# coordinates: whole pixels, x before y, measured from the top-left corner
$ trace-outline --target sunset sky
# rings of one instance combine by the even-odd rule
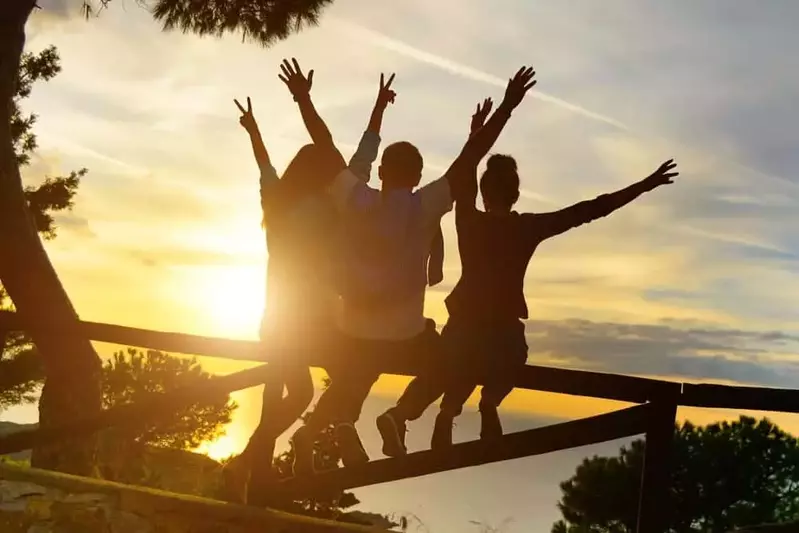
[[[72,213],[59,217],[60,235],[46,246],[73,301],[83,319],[156,329],[255,339],[263,301],[265,245],[260,225],[257,169],[232,99],[249,97],[278,171],[308,139],[292,98],[277,77],[279,60],[292,56],[316,72],[312,96],[345,153],[351,153],[367,121],[381,72],[396,72],[397,103],[386,112],[383,141],[411,140],[425,157],[425,182],[440,175],[461,147],[475,103],[488,95],[501,100],[505,80],[523,63],[536,66],[539,83],[514,116],[494,149],[513,154],[519,162],[523,190],[518,210],[547,211],[626,186],[650,173],[665,159],[676,158],[681,174],[677,184],[654,191],[610,218],[580,228],[540,247],[528,272],[530,362],[671,379],[793,387],[799,382],[799,268],[797,156],[799,112],[798,4],[792,0],[672,2],[651,0],[458,2],[337,0],[316,27],[266,50],[235,35],[218,39],[164,32],[136,2],[117,0],[89,22],[81,18],[78,0],[44,0],[28,26],[28,51],[57,45],[64,70],[55,80],[38,86],[25,106],[38,114],[39,153],[24,173],[27,183],[87,166]],[[469,529],[468,520],[513,520],[506,533],[546,530],[556,517],[557,482],[568,477],[583,455],[614,452],[619,443],[358,491],[369,511],[414,511],[434,533],[455,533]],[[609,410],[618,406],[586,399],[516,391],[507,401],[508,426],[519,429]],[[236,393],[240,407],[226,437],[207,448],[216,457],[241,450],[260,413],[259,391]],[[428,292],[427,316],[446,321],[443,299],[460,275],[452,215],[444,219],[447,253],[444,283]],[[361,423],[369,451],[379,455],[372,419],[406,383],[398,378],[382,379]],[[244,368],[246,364],[203,358],[205,368],[222,374]],[[683,409],[681,416],[704,422],[736,414]],[[428,418],[413,427],[412,446],[423,447],[430,430]],[[472,413],[458,427],[459,438],[475,438],[478,420]],[[434,507],[418,500],[421,489],[439,491],[442,502]],[[29,422],[36,411],[25,407],[0,416]],[[773,416],[778,423],[799,434],[799,416]],[[106,356],[114,347],[97,346]]]

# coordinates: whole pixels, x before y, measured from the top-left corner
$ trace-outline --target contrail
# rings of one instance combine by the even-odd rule
[[[394,39],[381,33],[340,18],[332,18],[333,26],[338,26],[338,30],[347,35],[362,39],[373,45],[429,65],[434,66],[458,76],[503,88],[507,86],[507,80],[417,48],[405,42]],[[627,133],[634,133],[638,136],[643,136],[653,141],[664,141],[674,147],[694,152],[693,147],[641,131],[635,131],[629,126],[611,117],[590,110],[536,89],[527,96],[538,99],[587,118],[609,125]],[[777,182],[794,192],[799,190],[799,184],[783,177],[765,173],[728,157],[724,157],[722,162],[739,171]],[[712,158],[717,163],[719,158]],[[707,154],[702,159],[708,159]]]
[[[507,80],[419,49],[401,41],[386,36],[380,33],[341,19],[334,19],[334,21],[345,33],[363,38],[372,44],[427,64],[438,67],[458,76],[504,88],[507,84]],[[621,130],[628,131],[632,130],[628,126],[610,117],[597,113],[543,92],[536,90],[530,93],[530,97],[549,103],[583,116],[612,126]]]

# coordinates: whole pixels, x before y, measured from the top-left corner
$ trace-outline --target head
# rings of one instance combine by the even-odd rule
[[[487,167],[480,180],[480,188],[486,210],[490,212],[509,212],[519,197],[520,182],[518,174],[516,161],[510,155],[495,154],[488,158]]]
[[[398,189],[403,188],[412,189],[418,186],[421,179],[423,164],[423,159],[418,149],[412,144],[408,142],[398,142],[387,146],[383,152],[380,166],[378,172],[384,188]]]
[[[298,201],[308,196],[319,192],[320,182],[316,177],[323,173],[333,173],[340,170],[335,159],[335,154],[331,154],[327,151],[314,144],[307,144],[300,148],[285,170],[281,178],[281,191],[269,209],[270,217],[279,215],[286,208],[290,209]]]

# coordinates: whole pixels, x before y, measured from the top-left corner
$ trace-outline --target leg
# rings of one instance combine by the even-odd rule
[[[223,478],[225,486],[225,490],[229,497],[235,501],[245,501],[249,499],[248,492],[248,480],[251,478],[263,481],[270,477],[274,447],[274,436],[270,437],[269,420],[280,412],[280,407],[284,386],[283,374],[278,367],[270,367],[264,384],[261,415],[259,423],[245,448],[240,455],[229,462],[223,470]]]
[[[354,425],[359,418],[362,406],[372,387],[379,377],[379,373],[363,370],[352,372],[347,368],[337,365],[329,369],[330,384],[320,398],[314,410],[307,416],[305,425],[296,432],[292,438],[295,456],[295,475],[313,473],[313,445],[320,432],[331,425],[335,426],[339,449],[345,466],[368,462],[368,457],[362,445]]]
[[[383,441],[383,454],[390,457],[405,455],[407,451],[405,444],[406,422],[418,419],[430,405],[434,403],[444,392],[448,378],[449,368],[440,338],[435,329],[435,325],[431,320],[426,330],[418,337],[404,343],[398,356],[407,359],[416,359],[424,371],[408,385],[395,406],[378,417],[376,422]]]
[[[436,418],[431,443],[431,449],[444,449],[452,446],[452,430],[454,419],[461,414],[463,406],[470,396],[476,387],[475,382],[467,376],[463,376],[459,379],[455,378],[451,380],[442,400],[439,413]]]
[[[500,349],[501,358],[493,363],[488,359],[488,346],[483,347],[486,382],[482,390],[479,408],[482,420],[481,439],[495,439],[502,436],[503,430],[497,409],[507,396],[514,389],[515,377],[519,371],[526,363],[528,348],[524,334],[524,323],[518,322],[496,330],[485,338],[492,339],[492,343]]]

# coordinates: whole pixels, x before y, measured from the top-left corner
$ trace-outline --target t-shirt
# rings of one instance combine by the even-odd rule
[[[266,228],[266,242],[269,255],[267,261],[265,308],[261,325],[261,336],[267,332],[293,335],[315,330],[320,324],[327,325],[334,321],[334,312],[338,297],[332,282],[332,269],[339,251],[340,227],[340,216],[328,195],[321,193],[303,198],[275,223]],[[354,176],[363,181],[368,180],[372,162],[376,159],[380,137],[370,132],[365,132],[349,164]],[[262,206],[278,189],[280,181],[274,168],[270,167],[262,173],[260,181]]]
[[[414,192],[409,190],[391,190],[383,192],[372,188],[358,179],[349,169],[345,169],[333,181],[329,188],[333,203],[343,216],[345,239],[341,256],[343,271],[338,287],[341,298],[337,322],[343,332],[356,338],[387,340],[405,340],[422,333],[425,328],[424,301],[427,278],[426,268],[431,245],[443,215],[452,209],[453,203],[448,180],[440,178]],[[383,300],[380,305],[364,305],[370,294],[379,295],[385,292],[401,294],[399,298]]]
[[[603,195],[592,200],[581,202],[559,211],[541,214],[512,212],[503,214],[480,211],[472,207],[456,208],[456,227],[462,267],[461,278],[445,301],[451,316],[482,322],[505,322],[528,318],[528,309],[524,295],[524,280],[529,262],[537,247],[542,241],[588,222],[607,215],[618,207],[620,197],[612,195]]]

